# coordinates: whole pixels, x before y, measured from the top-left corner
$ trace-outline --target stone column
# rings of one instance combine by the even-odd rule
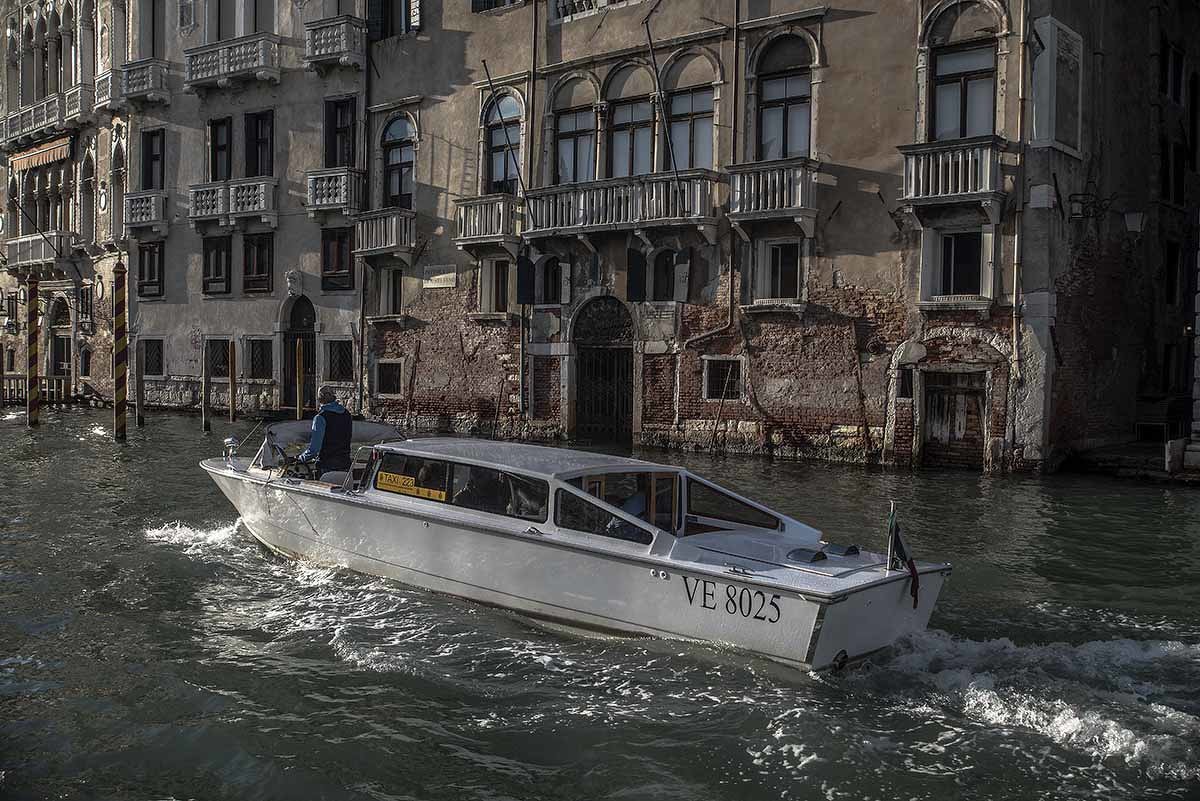
[[[47,39],[46,56],[47,61],[46,78],[47,83],[46,90],[47,95],[60,91],[60,74],[61,70],[60,57],[60,39],[57,35]]]

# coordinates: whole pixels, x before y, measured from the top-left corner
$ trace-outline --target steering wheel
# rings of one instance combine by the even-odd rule
[[[294,457],[285,457],[283,463],[282,476],[311,480],[316,479],[315,467],[315,463],[311,462],[304,462]]]

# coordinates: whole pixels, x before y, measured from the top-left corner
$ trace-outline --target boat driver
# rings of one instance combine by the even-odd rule
[[[318,391],[319,411],[313,419],[309,446],[298,458],[302,463],[316,460],[318,476],[333,471],[349,471],[351,466],[352,416],[338,401],[335,389],[326,384]]]

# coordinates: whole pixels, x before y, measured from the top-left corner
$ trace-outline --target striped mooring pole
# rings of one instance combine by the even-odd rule
[[[40,402],[39,350],[40,333],[39,326],[39,280],[37,274],[31,273],[26,280],[27,301],[26,305],[27,317],[27,371],[26,376],[27,426],[32,427],[39,426]]]
[[[128,334],[126,322],[126,281],[127,271],[123,262],[119,258],[113,269],[112,293],[113,297],[114,340],[113,345],[114,411],[114,440],[119,442],[127,439],[127,400]]]

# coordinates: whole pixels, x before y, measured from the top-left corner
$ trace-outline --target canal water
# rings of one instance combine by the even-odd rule
[[[1200,492],[1089,477],[993,478],[958,472],[900,474],[833,466],[662,454],[824,529],[833,540],[882,548],[886,502],[894,498],[917,556],[949,558],[956,568],[929,630],[855,672],[812,675],[716,648],[650,640],[589,638],[542,628],[518,616],[412,590],[392,582],[281,560],[254,543],[196,461],[219,451],[221,437],[252,426],[217,424],[205,438],[195,417],[155,416],[121,448],[109,442],[109,416],[82,410],[48,413],[40,432],[29,434],[17,414],[3,410],[0,436],[0,798],[213,799],[936,799],[1199,798],[1200,774]]]

